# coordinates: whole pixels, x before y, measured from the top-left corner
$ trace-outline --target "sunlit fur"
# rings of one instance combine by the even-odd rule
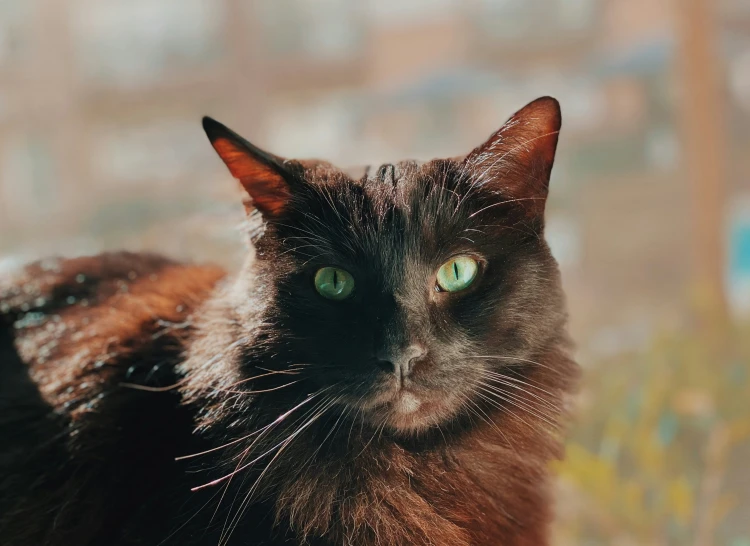
[[[222,280],[222,272],[133,254],[59,262],[26,297],[39,263],[0,285],[7,324],[2,373],[17,395],[0,398],[0,434],[21,438],[0,449],[0,537],[4,544],[151,544],[480,545],[545,546],[551,514],[547,472],[548,460],[560,456],[560,422],[578,370],[569,356],[559,272],[543,237],[543,207],[556,141],[544,140],[559,123],[559,111],[552,99],[539,99],[466,158],[385,165],[354,178],[321,161],[285,161],[279,179],[264,162],[263,215],[254,211],[247,220],[255,250],[239,274]],[[435,289],[439,266],[458,255],[471,255],[481,267],[469,288],[453,294]],[[357,284],[352,296],[339,302],[320,297],[312,283],[316,271],[329,265],[351,272]],[[379,364],[378,354],[396,355],[414,345],[423,353],[405,379]],[[87,307],[67,295],[77,287],[86,290]],[[38,321],[29,320],[30,307],[40,301]],[[267,188],[282,187],[283,203]],[[237,147],[233,145],[233,161],[243,161]],[[253,197],[252,182],[242,182]]]

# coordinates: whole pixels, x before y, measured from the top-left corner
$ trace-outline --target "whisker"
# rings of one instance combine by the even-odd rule
[[[219,491],[217,491],[201,506],[197,509],[193,515],[176,528],[160,542],[155,545],[157,546],[161,546],[165,543],[182,529],[185,527],[207,507],[215,498],[218,495]]]
[[[369,446],[375,438],[377,434],[380,427],[382,425],[384,427],[386,423],[386,419],[382,419],[381,425],[379,425],[376,426],[370,439],[354,458],[356,459],[357,458],[364,453]],[[364,412],[363,415],[362,413],[364,421]]]
[[[244,461],[251,452],[253,447],[262,437],[264,433],[257,438],[246,448],[243,451],[235,469],[223,489],[222,496],[212,516],[211,521],[215,518],[217,514],[224,497],[229,489],[231,482],[236,474],[248,466],[252,464],[244,465]],[[223,526],[221,534],[223,537],[233,507],[240,493],[241,487],[237,490],[230,506],[229,512]],[[325,403],[325,398],[324,401],[320,401],[310,410],[301,417],[302,420],[315,411],[323,403]],[[266,427],[263,428],[270,431],[276,423],[277,425],[280,421],[278,418]],[[323,389],[307,398],[305,402],[309,401],[313,397],[322,393],[328,389]],[[288,415],[300,405],[285,414]]]
[[[235,473],[240,471],[240,468],[244,463],[246,459],[251,453],[254,446],[263,436],[266,433],[264,432],[240,453],[239,459],[235,468]],[[233,508],[240,494],[242,487],[248,477],[245,477],[241,485],[237,489],[229,509],[227,517],[223,525],[221,535],[223,536]],[[222,496],[212,516],[211,521],[215,519],[221,504],[225,496],[228,491],[234,476],[231,476],[223,488]],[[279,422],[278,419],[261,429],[265,431],[270,431]],[[315,406],[300,418],[304,419],[319,406],[317,402]]]
[[[357,401],[354,405],[356,409],[354,416],[351,423],[349,433],[347,437],[347,447],[351,441],[351,436],[354,424],[355,424],[357,416],[362,410],[360,404],[363,399],[368,393],[364,393]]]
[[[181,460],[195,457],[214,452],[229,446],[240,442],[264,431],[283,421],[296,410],[306,404],[320,394],[325,390],[321,390],[309,396],[302,402],[298,404],[291,409],[282,414],[273,421],[260,429],[228,443],[218,447],[194,454],[179,457],[175,460]]]
[[[221,478],[219,478],[208,483],[191,489],[191,491],[196,491],[222,482],[229,478],[233,475],[238,473],[247,468],[270,453],[284,442],[281,442],[265,452],[244,465],[237,470]]]
[[[533,431],[535,431],[538,429],[533,426],[521,416],[518,415],[509,408],[499,403],[495,400],[480,392],[476,392],[476,394],[488,403],[496,408],[501,410],[506,411],[515,417],[519,419],[525,424]]]
[[[255,390],[245,391],[237,390],[215,389],[219,392],[231,394],[258,394],[270,392],[279,390],[288,387],[297,383],[301,382],[303,380],[297,380],[290,383],[283,385],[271,388],[259,390]]]
[[[506,378],[501,378],[489,376],[484,376],[485,379],[489,381],[498,383],[506,386],[520,391],[529,395],[549,409],[556,412],[560,408],[548,400],[533,393],[525,389],[521,386],[511,382],[506,381]]]
[[[516,448],[507,436],[476,402],[472,401],[468,396],[464,396],[464,400],[471,405],[467,408],[473,413],[492,427],[503,437],[510,447],[517,455],[519,454]]]
[[[123,382],[119,383],[120,387],[149,392],[167,392],[176,388],[180,386],[186,382],[188,378],[184,378],[173,385],[162,387],[154,387],[132,383],[127,382]]]
[[[510,392],[501,388],[497,385],[481,382],[480,383],[485,387],[522,401],[541,411],[543,409],[547,409],[555,413],[558,409],[558,406],[553,405],[543,398],[537,397],[531,393],[511,383],[505,383],[498,379],[484,378],[500,385],[517,389],[521,389],[525,393],[537,399],[535,400],[527,399],[517,392]]]
[[[226,387],[230,389],[239,385],[255,380],[274,375],[284,375],[282,374],[293,375],[300,373],[296,371],[281,371],[269,370],[262,368],[257,368],[263,371],[268,372],[251,377],[243,379],[232,384]]]
[[[490,386],[486,384],[482,384],[479,388],[488,394],[493,395],[499,400],[501,400],[513,405],[519,409],[525,411],[529,414],[540,419],[556,430],[560,426],[549,420],[551,416],[547,416],[543,414],[540,408],[531,406],[527,402],[512,394],[505,391],[494,389]]]
[[[558,370],[540,362],[522,358],[518,357],[514,357],[495,355],[477,355],[475,356],[469,356],[465,358],[469,358],[496,359],[503,360],[507,360],[520,362],[532,364],[549,370],[559,374],[561,374],[560,370]]]
[[[540,386],[542,384],[530,378],[526,377],[522,379],[518,377],[506,375],[486,370],[482,373],[487,373],[489,376],[504,380],[522,384],[548,395],[554,399],[558,399],[558,396]],[[506,368],[509,373],[517,374],[517,370],[508,369]]]
[[[253,485],[248,492],[229,525],[231,529],[225,537],[220,538],[219,545],[226,544],[239,523],[239,520],[249,504],[249,502],[262,479],[287,446],[304,430],[315,422],[331,407],[341,398],[336,399],[328,399],[323,408],[317,412],[315,416],[310,419],[303,425],[298,428],[294,433],[262,455],[253,461],[257,461],[280,446],[276,453],[265,468],[258,477]]]

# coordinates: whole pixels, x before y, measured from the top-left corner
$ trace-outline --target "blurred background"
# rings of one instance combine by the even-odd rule
[[[81,254],[121,248],[158,250],[178,257],[237,266],[244,254],[240,192],[202,134],[199,117],[209,113],[260,146],[284,157],[323,157],[343,166],[464,154],[480,143],[513,112],[539,95],[553,95],[562,102],[564,125],[551,185],[547,237],[561,265],[571,310],[571,327],[586,374],[564,463],[559,465],[557,545],[750,545],[750,0],[0,0],[0,267],[47,254]]]

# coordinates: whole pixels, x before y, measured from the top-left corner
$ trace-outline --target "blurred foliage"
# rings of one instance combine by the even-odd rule
[[[649,545],[750,546],[750,514],[742,513],[750,502],[750,324],[720,331],[663,336],[641,353],[610,357],[587,368],[576,421],[570,435],[565,461],[557,466],[561,487],[556,545]]]

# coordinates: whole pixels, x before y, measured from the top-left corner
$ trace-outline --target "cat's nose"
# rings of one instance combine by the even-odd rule
[[[410,375],[415,365],[427,353],[423,345],[417,343],[413,343],[403,349],[394,351],[380,352],[376,355],[379,366],[385,370],[394,374],[401,380]]]

